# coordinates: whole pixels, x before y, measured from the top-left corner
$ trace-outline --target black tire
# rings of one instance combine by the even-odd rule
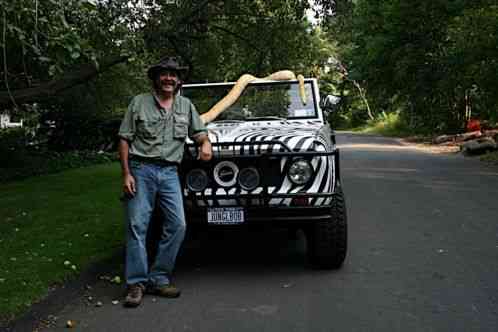
[[[345,200],[343,192],[339,189],[333,197],[331,211],[331,219],[327,221],[320,221],[315,223],[308,229],[307,236],[307,245],[308,255],[310,262],[314,268],[325,269],[336,269],[341,267],[345,259],[347,251],[347,216]]]

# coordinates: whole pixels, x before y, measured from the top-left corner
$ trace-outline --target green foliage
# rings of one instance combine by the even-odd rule
[[[290,69],[307,76],[318,74],[329,57],[329,43],[324,34],[314,28],[306,21],[305,11],[309,6],[308,0],[236,1],[200,1],[188,0],[173,2],[164,0],[132,2],[126,0],[108,1],[71,0],[55,1],[28,0],[14,1],[0,0],[1,13],[6,15],[2,22],[6,29],[6,36],[1,46],[4,50],[7,74],[2,76],[3,84],[0,89],[7,92],[7,83],[12,91],[34,87],[60,79],[87,64],[99,64],[109,57],[123,55],[128,57],[128,64],[115,66],[97,78],[60,94],[57,98],[39,104],[38,109],[46,113],[42,118],[57,121],[55,134],[49,142],[59,149],[76,148],[98,148],[106,141],[112,141],[111,131],[100,127],[126,107],[132,96],[149,88],[149,83],[144,75],[148,65],[164,55],[179,55],[191,69],[188,81],[212,81],[235,80],[245,72],[260,77],[281,69]],[[330,6],[325,6],[319,13],[324,18]]]
[[[127,54],[129,50],[138,46],[134,31],[127,24],[131,22],[124,17],[131,18],[133,6],[127,6],[127,1],[97,2],[86,0],[64,0],[60,1],[50,0],[20,0],[16,1],[0,0],[3,27],[5,31],[5,36],[2,40],[2,46],[6,51],[6,68],[10,74],[7,79],[11,89],[30,87],[41,81],[56,77],[62,74],[67,70],[86,63],[95,63],[97,66],[102,58],[114,54]],[[134,17],[134,23],[138,23],[138,19]]]
[[[25,130],[22,128],[11,128],[7,129],[0,129],[0,142],[3,144],[0,144],[0,157],[7,159],[4,161],[8,162],[11,158],[6,158],[12,151],[19,150],[24,150],[26,145],[25,138]]]
[[[444,58],[449,67],[448,74],[448,84],[462,96],[466,93],[471,100],[475,117],[496,121],[498,117],[498,86],[497,82],[498,72],[498,63],[497,59],[498,51],[498,4],[489,6],[477,6],[463,10],[461,14],[451,19],[448,26],[448,37],[449,41],[448,50]]]
[[[368,120],[366,125],[361,132],[369,133],[373,133],[380,134],[386,136],[390,136],[401,137],[409,135],[413,133],[403,118],[401,117],[399,112],[386,113],[382,112],[373,120]]]
[[[6,129],[0,130],[0,183],[27,178],[28,177],[58,172],[72,168],[77,168],[102,163],[107,163],[115,161],[116,157],[114,154],[90,151],[79,151],[59,152],[48,150],[47,149],[29,145],[31,137],[27,137],[25,129]]]
[[[180,7],[170,6],[166,12],[164,3],[161,10],[153,12],[147,24],[144,35],[145,42],[150,53],[173,53],[181,55],[191,69],[189,81],[214,81],[235,80],[246,72],[257,76],[265,76],[272,72],[283,69],[290,69],[307,75],[311,72],[316,61],[318,51],[312,31],[304,16],[304,11],[308,5],[307,1],[296,0],[252,1],[246,0],[242,1],[204,2],[186,0],[180,2]],[[164,25],[165,19],[169,23]]]
[[[96,261],[112,257],[123,245],[123,227],[121,205],[118,199],[120,187],[119,165],[115,164],[107,164],[4,184],[0,188],[0,249],[2,256],[0,263],[0,322],[26,311],[32,303],[36,302],[48,294],[50,288],[67,280],[75,278],[80,272]]]
[[[412,130],[429,133],[461,131],[464,127],[468,110],[472,107],[472,115],[481,119],[494,121],[498,115],[497,72],[498,47],[496,42],[498,34],[497,2],[485,0],[472,1],[426,0],[417,2],[401,0],[379,1],[358,0],[339,4],[337,17],[326,25],[326,31],[339,45],[339,57],[349,70],[349,78],[358,81],[364,89],[372,109],[376,113],[400,111],[400,117]],[[354,95],[359,92],[352,89]]]
[[[95,80],[84,85],[78,86],[66,92],[59,97],[58,105],[45,112],[43,119],[54,121],[55,127],[48,138],[50,147],[57,150],[81,149],[86,150],[106,150],[115,149],[117,141],[117,132],[127,105],[135,94],[148,88],[141,66],[130,64],[126,65],[120,65],[108,71]]]
[[[104,2],[67,0],[59,1],[48,0],[44,1],[10,1],[0,0],[0,14],[5,14],[2,22],[5,28],[5,37],[2,42],[1,62],[8,74],[3,71],[1,89],[5,91],[8,85],[11,91],[33,88],[58,79],[89,64],[93,64],[98,67],[101,60],[114,56],[125,55],[129,57],[129,64],[115,66],[90,82],[75,87],[46,102],[24,105],[20,108],[11,110],[11,113],[23,118],[29,127],[25,136],[31,136],[31,141],[43,142],[48,140],[52,148],[60,150],[75,149],[88,149],[97,150],[110,146],[116,137],[118,119],[132,96],[144,88],[144,64],[151,59],[143,51],[143,39],[137,38],[139,26],[143,24],[145,8],[123,0]],[[46,120],[55,122],[56,126],[44,133]]]
[[[92,151],[71,151],[67,152],[45,151],[39,151],[34,149],[30,151],[26,150],[22,151],[16,150],[10,151],[8,158],[2,157],[0,160],[2,167],[0,167],[0,183],[24,179],[29,177],[55,173],[70,169],[91,166],[97,164],[114,162],[117,159],[116,155],[108,153],[99,153]]]

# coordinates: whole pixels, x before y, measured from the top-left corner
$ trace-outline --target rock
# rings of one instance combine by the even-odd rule
[[[441,135],[435,138],[434,137],[433,143],[436,144],[441,144],[443,143],[452,141],[454,137],[454,135]]]
[[[483,133],[484,136],[493,138],[496,141],[494,142],[498,142],[498,129],[491,129],[489,130],[485,130]]]
[[[498,148],[496,143],[495,140],[489,137],[483,137],[481,138],[469,141],[464,143],[461,148],[463,153],[471,155],[482,154],[489,151],[495,150]]]

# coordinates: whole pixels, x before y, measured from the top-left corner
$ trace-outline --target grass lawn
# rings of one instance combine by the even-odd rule
[[[391,137],[404,137],[411,136],[414,134],[410,128],[403,122],[398,112],[389,113],[387,114],[383,112],[373,120],[369,121],[364,125],[360,127],[354,128],[352,130],[359,133],[374,134]]]
[[[0,185],[0,321],[6,321],[25,311],[31,304],[43,298],[51,287],[76,276],[93,262],[110,257],[123,245],[124,233],[122,207],[119,198],[121,183],[119,163],[112,163],[77,169]]]

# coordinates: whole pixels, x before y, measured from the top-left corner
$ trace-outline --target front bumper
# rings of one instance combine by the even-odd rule
[[[266,207],[244,207],[244,222],[236,225],[253,224],[268,224],[285,226],[292,225],[304,225],[314,221],[327,220],[331,219],[331,211],[330,207],[316,207],[312,206],[308,207],[274,207],[270,208]],[[210,225],[207,220],[207,212],[208,208],[197,208],[194,210],[186,210],[186,218],[187,224],[204,225]]]
[[[210,206],[198,206],[192,207],[189,203],[185,208],[187,224],[204,225],[211,225],[208,221],[208,209],[215,208],[234,208],[232,207],[242,208],[244,212],[244,222],[240,224],[258,224],[287,226],[294,225],[305,225],[315,221],[328,220],[332,219],[331,210],[331,205],[309,206],[290,206],[280,205],[276,206],[266,205],[248,205],[240,204],[214,207]],[[324,197],[333,199],[334,193],[323,193],[319,194],[310,194],[306,195],[298,194],[291,194],[269,195],[266,199],[285,198],[307,198],[311,199],[314,196]],[[248,196],[252,197],[255,195],[237,195],[237,197],[229,195],[229,197],[239,200],[243,203],[244,199],[249,200]],[[262,200],[266,198],[258,198]]]

